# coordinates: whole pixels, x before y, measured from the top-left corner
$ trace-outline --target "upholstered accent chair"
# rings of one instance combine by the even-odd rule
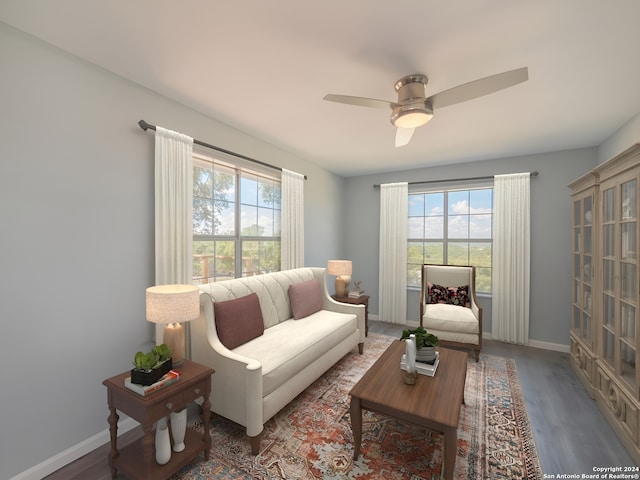
[[[482,310],[476,298],[475,281],[475,266],[460,266],[423,264],[422,269],[420,323],[428,332],[438,336],[441,345],[473,350],[478,362],[482,343]]]

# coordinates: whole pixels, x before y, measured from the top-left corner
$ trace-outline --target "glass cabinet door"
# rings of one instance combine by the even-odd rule
[[[637,232],[638,228],[637,217],[637,180],[633,179],[620,184],[620,275],[619,326],[618,334],[619,340],[619,372],[622,378],[636,391],[638,386],[636,369],[637,353],[637,339],[636,335],[637,315],[636,311],[638,295],[637,262],[636,256],[637,250]]]
[[[602,273],[603,277],[602,282],[602,335],[601,340],[602,356],[613,369],[615,361],[615,333],[616,289],[616,251],[615,246],[616,214],[615,204],[616,192],[615,187],[602,191],[602,248],[603,256]]]
[[[602,299],[601,308],[602,318],[600,340],[602,357],[620,378],[637,394],[639,385],[636,364],[638,360],[638,309],[639,288],[637,257],[638,222],[637,217],[638,208],[637,189],[638,183],[635,177],[608,187],[603,184],[602,197]]]
[[[592,316],[593,300],[592,295],[593,261],[593,194],[588,194],[574,200],[573,209],[573,279],[574,285],[573,292],[572,329],[574,333],[585,341],[591,347],[593,343],[593,331]]]

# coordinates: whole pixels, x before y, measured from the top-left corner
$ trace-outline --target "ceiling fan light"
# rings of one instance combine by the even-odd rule
[[[430,121],[433,116],[433,112],[428,103],[422,103],[418,105],[398,105],[393,110],[391,118],[391,123],[398,128],[415,128],[424,125]]]

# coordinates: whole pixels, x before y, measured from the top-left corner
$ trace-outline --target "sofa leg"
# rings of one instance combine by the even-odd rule
[[[364,343],[359,343],[358,346],[359,354],[363,355]]]
[[[478,348],[478,350],[474,350],[475,357],[475,361],[477,362],[479,361],[479,357],[480,351]]]
[[[253,456],[258,455],[258,454],[260,450],[260,441],[262,434],[260,434],[256,436],[249,436],[249,441],[251,448],[251,452]]]

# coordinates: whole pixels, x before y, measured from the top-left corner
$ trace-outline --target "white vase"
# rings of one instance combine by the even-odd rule
[[[182,452],[185,448],[184,440],[186,432],[187,418],[187,409],[183,409],[177,412],[172,412],[170,415],[171,429],[173,437],[174,444],[173,445],[173,452]]]
[[[171,445],[166,416],[158,421],[156,425],[155,442],[155,452],[156,462],[161,465],[168,463],[171,457]]]

